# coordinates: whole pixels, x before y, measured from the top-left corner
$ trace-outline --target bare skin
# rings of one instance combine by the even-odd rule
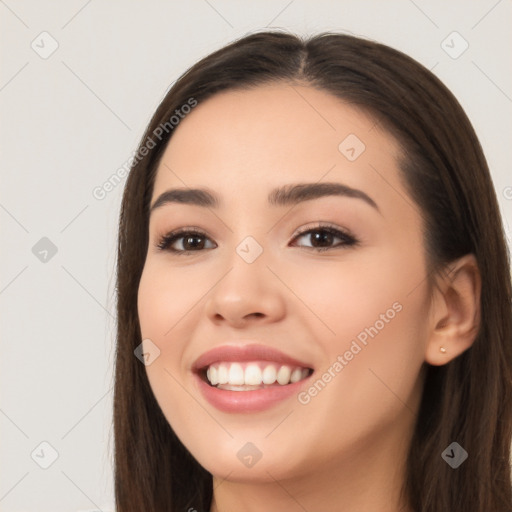
[[[164,192],[173,188],[206,188],[220,197],[218,208],[167,202],[152,212],[149,227],[149,247],[139,289],[138,304],[142,338],[152,340],[161,354],[147,369],[151,387],[170,425],[195,458],[214,476],[214,498],[210,512],[323,511],[327,510],[397,512],[413,511],[400,497],[405,461],[422,392],[424,363],[444,365],[470,347],[474,340],[481,283],[473,256],[467,256],[451,264],[452,273],[441,276],[432,297],[428,293],[420,212],[401,183],[396,160],[400,150],[395,140],[366,115],[325,92],[304,86],[276,84],[218,94],[196,107],[175,130],[158,168],[151,204]],[[330,371],[331,378],[319,393],[309,392],[311,381],[302,390],[302,403],[297,395],[265,410],[250,414],[221,412],[204,399],[190,368],[196,359],[207,350],[225,344],[244,344],[250,341],[271,346],[310,364],[317,380]],[[364,192],[377,207],[357,197],[330,195],[284,206],[268,206],[267,196],[272,189],[292,183],[339,183]],[[156,248],[162,237],[172,231],[191,226],[205,233],[199,251],[185,244],[187,236],[172,243],[174,250],[194,250],[186,255]],[[349,233],[358,243],[351,245],[322,231],[298,235],[299,228],[318,229],[319,222]],[[264,251],[250,264],[235,249],[250,235]],[[249,441],[263,454],[252,468],[242,464],[236,453]],[[377,330],[353,357],[345,355],[354,340],[372,326]],[[355,138],[339,150],[339,145],[351,133],[366,145],[363,153]],[[345,363],[341,372],[333,369],[339,355]],[[328,250],[318,251],[318,239],[325,241]]]

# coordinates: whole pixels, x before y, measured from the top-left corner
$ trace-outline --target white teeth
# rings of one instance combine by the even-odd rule
[[[218,379],[218,383],[221,384],[227,384],[229,379],[229,375],[228,368],[225,364],[221,364],[218,368],[218,374],[217,372]]]
[[[207,369],[207,377],[211,384],[214,385],[218,384],[218,370],[213,366],[212,366]]]
[[[264,368],[264,369],[262,373],[262,382],[267,385],[273,384],[276,381],[277,377],[277,373],[276,369],[273,365],[269,365]]]
[[[281,366],[277,374],[277,382],[282,385],[287,385],[290,381],[291,371],[289,367],[287,366]]]
[[[258,385],[262,383],[262,372],[257,364],[249,364],[245,370],[245,385]]]
[[[229,369],[229,378],[228,382],[232,385],[241,385],[245,384],[244,371],[242,367],[239,363],[232,363]]]
[[[235,385],[237,390],[242,390],[255,389],[249,387],[268,386],[275,384],[284,385],[297,382],[309,376],[309,368],[293,367],[276,363],[261,362],[236,363],[223,362],[210,365],[206,371],[206,377],[212,386],[219,386],[223,389],[230,389]]]
[[[295,368],[291,374],[290,380],[293,384],[294,383],[302,379],[302,369],[298,368]]]

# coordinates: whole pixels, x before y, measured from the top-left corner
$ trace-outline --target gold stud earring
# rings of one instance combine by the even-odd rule
[[[447,349],[444,347],[440,347],[440,352],[445,353],[447,352]]]

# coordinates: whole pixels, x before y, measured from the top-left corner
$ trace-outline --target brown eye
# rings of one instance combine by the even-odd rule
[[[319,227],[306,230],[297,235],[294,240],[302,238],[309,239],[311,244],[304,246],[315,249],[319,252],[344,246],[352,246],[358,243],[355,238],[340,230],[329,226]],[[339,241],[335,243],[337,239]]]
[[[202,232],[193,230],[183,230],[165,235],[159,242],[157,246],[160,250],[165,250],[177,253],[198,252],[206,248],[212,248],[216,246],[213,243],[213,247],[206,247],[207,242],[211,242],[209,238]]]

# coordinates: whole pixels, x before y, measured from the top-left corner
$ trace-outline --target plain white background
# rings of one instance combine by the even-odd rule
[[[92,193],[122,167],[135,150],[147,122],[170,85],[195,61],[234,39],[264,27],[289,29],[303,35],[331,30],[369,37],[404,51],[429,68],[455,93],[474,125],[488,159],[509,238],[512,209],[511,140],[512,130],[512,68],[510,63],[512,2],[508,0],[453,1],[399,0],[387,1],[369,0],[317,1],[293,0],[239,2],[232,0],[151,1],[89,0],[30,1],[0,0],[2,64],[0,82],[2,161],[2,185],[0,189],[0,220],[3,234],[0,297],[2,311],[0,423],[1,449],[0,482],[0,510],[6,512],[113,511],[111,415],[115,322],[114,311],[116,228],[123,182],[99,201]]]

